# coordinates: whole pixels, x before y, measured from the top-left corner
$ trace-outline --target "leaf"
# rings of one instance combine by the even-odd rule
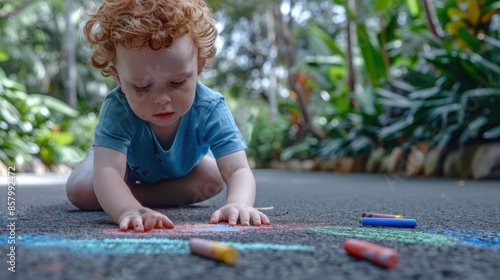
[[[318,83],[321,87],[327,89],[332,88],[332,81],[327,77],[326,77],[324,72],[318,69],[310,67],[307,71],[312,77],[314,81]]]
[[[343,147],[343,146],[346,142],[347,141],[343,138],[339,138],[335,139],[330,139],[324,140],[320,143],[319,154],[322,158],[333,157],[341,153],[342,153]]]
[[[387,10],[392,6],[393,2],[393,0],[386,0],[382,1],[378,0],[380,1],[374,1],[375,7],[375,11],[379,12],[383,12]]]
[[[500,138],[500,125],[498,126],[497,126],[488,130],[483,133],[483,137],[486,139],[495,139]]]
[[[9,102],[1,96],[0,97],[0,120],[4,120],[6,122],[11,125],[17,125],[21,120],[21,115],[16,108],[16,107]]]
[[[75,140],[75,136],[73,133],[67,132],[61,132],[59,133],[52,133],[51,135],[51,139],[55,141],[58,147],[59,146],[65,146],[70,144]]]
[[[6,52],[2,49],[0,49],[0,62],[4,62],[8,60],[9,60],[9,56],[7,52]]]
[[[476,79],[481,76],[478,74],[477,67],[478,66],[471,65],[473,64],[468,61],[464,60],[459,60],[460,64],[465,71],[467,71],[470,76],[475,78]]]
[[[280,160],[285,161],[289,160],[290,159],[296,154],[309,151],[311,150],[311,145],[317,144],[313,141],[311,141],[306,139],[305,141],[296,145],[288,147],[284,149],[283,150],[280,155]]]
[[[379,87],[383,81],[387,78],[387,71],[385,62],[383,58],[382,52],[374,47],[370,40],[369,34],[367,32],[366,27],[362,24],[356,24],[357,31],[358,43],[364,63],[364,68],[370,80],[371,84],[375,87]]]
[[[500,88],[479,88],[475,89],[469,90],[463,93],[460,101],[462,105],[465,109],[467,107],[467,103],[469,99],[474,98],[486,98],[496,96],[500,96]]]
[[[486,6],[482,8],[488,10],[493,9],[500,9],[500,2],[496,1],[494,2],[489,6]]]
[[[415,17],[419,15],[420,11],[418,0],[407,0],[407,4],[409,9],[412,16]],[[382,0],[381,2],[383,2]]]
[[[470,56],[470,62],[474,64],[479,64],[485,67],[489,71],[495,72],[493,73],[496,75],[500,75],[500,68],[499,66],[484,58],[480,55],[476,53],[471,53]]]
[[[479,131],[482,127],[488,123],[488,119],[486,117],[482,116],[477,118],[471,122],[466,126],[459,139],[459,143],[463,145],[470,139],[477,137],[477,135]]]
[[[474,0],[473,1],[469,1],[469,4],[467,10],[468,18],[474,27],[475,26],[478,24],[481,14],[481,12],[478,1]]]
[[[426,99],[434,96],[440,92],[442,88],[438,87],[431,87],[433,88],[428,88],[415,91],[409,94],[408,97],[411,99]]]
[[[413,118],[412,116],[408,116],[407,118],[396,122],[379,130],[378,134],[380,138],[385,138],[389,136],[395,137],[401,133],[403,129],[413,124]]]
[[[76,110],[72,108],[65,103],[53,97],[45,95],[39,94],[30,94],[29,97],[28,102],[30,106],[37,105],[44,105],[48,108],[57,112],[61,113],[70,117],[75,117],[79,116],[79,112]]]
[[[324,44],[328,47],[331,54],[336,54],[342,57],[345,62],[347,60],[345,52],[340,48],[337,45],[334,39],[334,38],[317,26],[312,26],[310,29],[311,34],[315,36],[317,38],[321,39]]]
[[[55,133],[47,130],[41,133],[38,133],[37,138],[37,142],[42,142],[49,141],[49,143],[52,143],[52,146],[65,146],[71,144],[75,139],[75,134],[74,134],[70,132],[63,132]]]
[[[477,51],[480,47],[479,40],[474,35],[470,33],[469,29],[465,27],[460,27],[458,30],[458,34],[459,38],[465,41],[473,50]]]
[[[349,145],[351,150],[354,154],[356,154],[363,150],[370,148],[373,143],[372,142],[369,138],[365,136],[355,138]]]
[[[464,22],[460,19],[465,19],[467,18],[467,14],[461,10],[457,8],[450,8],[446,10],[446,12],[447,14],[453,22],[459,22],[463,23]]]
[[[376,113],[373,90],[371,87],[367,87],[364,91],[360,92],[356,92],[353,97],[360,102],[361,108],[363,112],[364,113],[368,115],[375,115]]]
[[[462,110],[462,105],[458,103],[454,103],[450,104],[438,107],[434,109],[432,109],[428,117],[428,120],[441,116],[443,118],[444,118],[449,114],[452,112],[456,112]]]
[[[379,103],[384,105],[397,107],[404,108],[409,108],[413,107],[417,105],[417,103],[412,101],[405,97],[400,95],[381,88],[376,88],[376,92],[381,96],[385,98],[378,99]]]

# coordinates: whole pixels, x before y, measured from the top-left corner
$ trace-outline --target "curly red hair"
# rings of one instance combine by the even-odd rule
[[[211,11],[204,0],[104,0],[99,4],[95,4],[87,8],[87,13],[89,17],[84,26],[84,33],[86,40],[91,44],[92,52],[89,60],[93,66],[100,70],[104,77],[112,75],[110,68],[116,63],[116,46],[121,45],[127,48],[139,48],[148,46],[155,50],[169,48],[174,40],[186,34],[191,36],[198,51],[198,61],[211,59],[216,54],[215,43],[217,36],[217,30],[214,24]]]

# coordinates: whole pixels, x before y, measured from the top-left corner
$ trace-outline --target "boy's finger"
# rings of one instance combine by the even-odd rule
[[[270,219],[264,214],[261,212],[259,212],[260,217],[263,225],[270,225],[271,223],[270,224]]]
[[[171,223],[171,220],[166,216],[162,216],[161,219],[163,227],[170,229],[174,228],[174,225],[172,221]]]
[[[240,211],[240,221],[241,225],[245,226],[249,226],[250,222],[250,216],[248,212],[246,211]]]
[[[132,220],[133,226],[136,232],[144,232],[143,222],[142,221],[142,217],[138,216],[135,216]]]
[[[228,216],[229,216],[228,221],[229,225],[236,225],[238,220],[239,212],[239,210],[237,209],[231,209],[231,211]]]
[[[221,210],[216,210],[211,216],[210,223],[215,224],[221,221],[222,214]]]
[[[159,218],[161,219],[157,219],[155,224],[155,228],[161,228],[165,227],[163,225],[163,219]]]
[[[119,229],[122,231],[127,231],[129,227],[130,222],[130,218],[128,217],[124,217],[126,218],[121,219],[119,226]]]
[[[144,231],[148,231],[152,230],[155,226],[157,222],[158,219],[159,221],[159,217],[156,216],[158,215],[151,214],[150,216],[149,214],[144,222]]]
[[[253,222],[253,223],[255,226],[259,226],[262,225],[261,218],[258,212],[252,212],[251,214],[251,218]]]

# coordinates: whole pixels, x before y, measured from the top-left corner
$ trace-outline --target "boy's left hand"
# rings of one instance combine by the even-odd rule
[[[210,221],[211,224],[216,224],[222,221],[226,221],[230,225],[235,226],[240,220],[240,224],[245,226],[249,226],[251,221],[255,226],[266,225],[270,225],[270,220],[266,215],[252,207],[240,204],[233,203],[229,203],[212,213]]]

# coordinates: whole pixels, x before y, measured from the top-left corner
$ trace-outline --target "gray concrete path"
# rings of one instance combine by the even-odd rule
[[[15,211],[9,211],[6,186],[7,178],[1,178],[0,197],[0,215],[2,222],[0,233],[0,279],[288,279],[497,279],[500,272],[500,181],[482,181],[446,179],[410,178],[378,174],[339,174],[319,172],[294,172],[275,170],[254,170],[259,189],[256,205],[271,218],[272,225],[264,227],[230,227],[225,224],[208,225],[209,215],[224,202],[224,194],[191,207],[159,209],[167,214],[176,226],[173,230],[154,230],[146,234],[122,233],[105,213],[78,211],[65,198],[64,183],[67,175],[38,176],[18,174],[15,192]],[[401,262],[395,270],[387,270],[347,255],[342,246],[345,238],[355,238],[396,249],[400,254]],[[192,237],[199,237],[228,243],[238,249],[241,257],[234,267],[190,254],[187,241]],[[404,215],[417,220],[417,228],[364,227],[359,224],[361,213],[369,211]]]

